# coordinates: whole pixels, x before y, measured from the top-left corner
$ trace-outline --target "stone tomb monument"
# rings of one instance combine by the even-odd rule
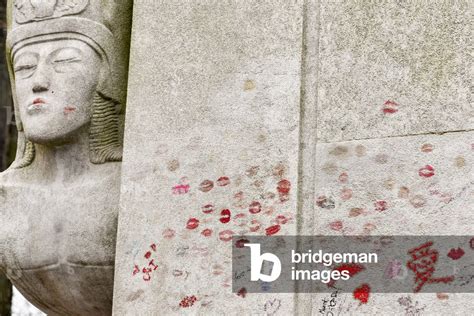
[[[106,315],[111,313],[112,305],[115,247],[122,153],[123,117],[125,105],[131,10],[131,1],[50,1],[10,0],[7,46],[7,55],[11,73],[16,118],[19,134],[17,158],[12,166],[0,176],[0,267],[28,300],[50,315]]]

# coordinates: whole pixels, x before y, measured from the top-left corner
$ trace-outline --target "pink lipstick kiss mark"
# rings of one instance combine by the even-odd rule
[[[386,100],[382,109],[383,113],[386,114],[392,114],[397,112],[398,110],[398,105],[396,102],[389,100]]]
[[[346,200],[344,201],[351,199],[353,192],[352,190],[348,188],[343,188],[345,189],[342,189],[340,196],[342,200]]]
[[[418,171],[419,176],[427,178],[431,177],[435,175],[434,169],[431,165],[427,165],[424,167],[419,169],[419,173]]]
[[[212,230],[208,228],[206,229],[205,229],[200,233],[205,237],[210,237],[212,234]]]
[[[258,201],[254,201],[250,204],[249,208],[249,212],[252,214],[256,214],[261,212],[261,205]]]
[[[221,223],[225,224],[229,222],[231,219],[231,211],[229,209],[225,209],[221,211],[221,215],[220,219],[219,219]]]
[[[245,226],[247,223],[247,218],[246,220],[247,214],[243,213],[239,213],[234,216],[234,224],[235,224],[240,227]]]
[[[185,194],[189,192],[190,188],[187,177],[182,177],[179,182],[179,184],[173,187],[172,190],[172,194],[177,195]]]
[[[213,212],[214,210],[214,206],[211,204],[207,204],[202,207],[202,212],[206,214],[209,214]]]
[[[77,108],[73,106],[66,106],[63,111],[64,115],[67,115],[76,111]]]
[[[329,223],[330,230],[331,229],[335,231],[339,231],[342,230],[343,226],[343,222],[339,220],[337,221],[336,221]]]
[[[428,153],[433,151],[433,145],[428,143],[421,145],[421,151],[425,153]]]
[[[260,231],[261,225],[260,221],[254,219],[254,220],[251,221],[251,223],[252,227],[251,225],[249,228],[251,232],[257,232],[259,229]]]
[[[370,294],[370,287],[368,284],[364,284],[354,290],[353,295],[355,299],[359,300],[362,304],[366,304],[368,301]]]
[[[219,239],[222,241],[228,242],[229,241],[232,239],[232,235],[235,233],[231,230],[224,230],[219,233]]]
[[[338,181],[341,183],[347,183],[348,179],[348,174],[345,172],[344,172],[340,174],[338,178]]]
[[[209,180],[205,180],[200,184],[199,189],[200,191],[204,192],[208,192],[213,189],[214,185],[213,181]]]
[[[277,224],[282,225],[286,224],[288,222],[288,218],[283,215],[278,215],[276,218],[276,220]]]
[[[379,201],[374,202],[375,210],[380,212],[384,211],[388,209],[388,204],[387,202],[383,200],[379,200]]]
[[[266,235],[269,236],[273,235],[279,232],[281,228],[281,226],[277,224],[278,225],[274,225],[267,228],[265,230]]]
[[[175,231],[172,229],[168,228],[163,231],[162,236],[166,239],[170,239],[174,237],[175,235]]]
[[[226,186],[229,184],[230,184],[230,179],[228,177],[224,176],[222,177],[220,177],[217,181],[217,185],[221,187]]]
[[[463,249],[459,247],[456,249],[452,248],[447,255],[447,256],[453,260],[457,260],[461,258],[465,253]]]
[[[199,225],[199,220],[195,218],[190,218],[187,223],[186,228],[189,229],[196,229]]]

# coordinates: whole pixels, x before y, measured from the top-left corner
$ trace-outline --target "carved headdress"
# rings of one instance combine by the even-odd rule
[[[29,44],[48,41],[66,39],[76,39],[84,42],[94,49],[102,58],[102,66],[97,93],[94,103],[92,113],[90,134],[91,160],[94,164],[121,160],[122,151],[121,142],[120,120],[123,115],[126,96],[126,91],[132,5],[132,0],[10,0],[9,6],[7,46],[7,54],[15,107],[15,112],[19,136],[16,167],[20,168],[29,165],[34,159],[34,144],[25,139],[16,101],[14,75],[12,68],[12,62],[16,52],[21,48]]]

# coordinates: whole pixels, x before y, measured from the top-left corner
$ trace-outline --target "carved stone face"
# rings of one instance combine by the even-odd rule
[[[34,143],[45,144],[64,143],[80,129],[90,122],[93,99],[98,83],[100,73],[101,59],[98,53],[83,41],[70,39],[36,43],[23,47],[15,54],[13,62],[14,67],[17,101],[21,120],[23,124],[26,138]]]

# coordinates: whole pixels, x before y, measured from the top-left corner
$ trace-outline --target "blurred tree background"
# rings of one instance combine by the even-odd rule
[[[6,23],[6,0],[0,0],[0,172],[7,168],[9,164],[13,161],[15,153],[16,139],[16,128],[12,122],[13,116],[13,110],[12,101],[5,55]],[[0,274],[0,316],[7,316],[11,315],[11,310],[12,288],[10,283],[6,277]]]

